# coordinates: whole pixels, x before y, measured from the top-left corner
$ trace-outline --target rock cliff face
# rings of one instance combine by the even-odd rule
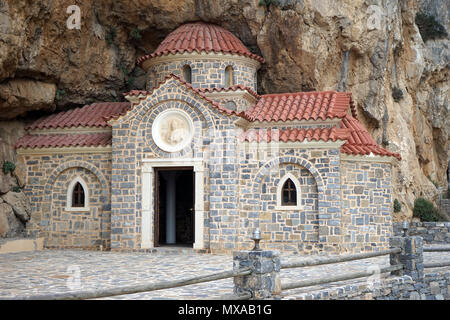
[[[0,0],[0,139],[1,161],[15,161],[12,147],[26,122],[50,111],[70,108],[97,101],[122,100],[121,93],[133,89],[144,89],[146,76],[136,64],[136,59],[142,55],[152,52],[168,33],[184,22],[199,20],[216,23],[230,30],[254,52],[264,57],[266,62],[259,73],[259,93],[333,89],[352,92],[361,119],[378,142],[392,151],[401,153],[403,159],[395,172],[396,197],[403,203],[403,210],[396,218],[410,216],[414,199],[421,195],[434,200],[438,192],[435,184],[447,190],[447,170],[449,158],[449,133],[448,80],[449,42],[447,38],[423,41],[415,20],[416,12],[423,12],[433,16],[449,31],[448,1],[444,0],[296,0],[278,0],[276,4],[259,5],[259,0],[103,0],[99,1],[49,0]],[[75,3],[80,9],[80,29],[68,29],[67,22],[73,13],[66,10]],[[393,94],[395,88],[401,90],[401,94]]]

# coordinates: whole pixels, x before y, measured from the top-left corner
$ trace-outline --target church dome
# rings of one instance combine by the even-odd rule
[[[235,54],[251,58],[263,63],[265,59],[255,54],[251,53],[245,45],[235,36],[229,31],[217,25],[201,22],[196,22],[192,23],[187,23],[182,25],[169,34],[152,54],[141,57],[138,61],[139,65],[146,60],[154,57],[187,52],[191,53],[195,51],[198,53],[204,52],[209,53],[222,53]]]

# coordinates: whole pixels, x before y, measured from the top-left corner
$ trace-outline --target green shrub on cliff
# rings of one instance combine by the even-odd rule
[[[4,174],[6,174],[10,172],[13,172],[14,171],[16,166],[15,165],[15,164],[9,161],[5,161],[2,168]]]
[[[428,222],[441,221],[443,220],[443,218],[438,210],[431,201],[429,201],[423,198],[417,198],[414,203],[413,214],[414,217],[418,217],[422,221]]]
[[[394,212],[396,213],[400,212],[402,207],[400,202],[396,199],[395,198],[393,205]]]

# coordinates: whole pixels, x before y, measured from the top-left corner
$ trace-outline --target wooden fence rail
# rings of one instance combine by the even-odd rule
[[[311,266],[323,265],[328,264],[339,263],[349,261],[364,259],[381,256],[393,253],[400,253],[402,249],[398,248],[394,248],[390,249],[376,252],[360,253],[356,254],[342,255],[334,257],[310,257],[302,259],[297,261],[282,263],[281,265],[281,269],[291,268],[295,268]]]
[[[310,279],[289,283],[282,283],[281,286],[282,290],[287,290],[292,289],[312,286],[321,284],[325,284],[329,283],[366,277],[373,275],[375,271],[363,271],[347,273],[334,276],[331,276],[319,279]],[[397,265],[380,268],[380,273],[391,272],[401,270],[403,267],[402,263]]]
[[[425,268],[429,268],[444,267],[450,266],[450,260],[445,261],[430,263],[424,263],[423,267]]]
[[[232,294],[230,295],[225,295],[217,297],[211,297],[210,300],[248,300],[252,298],[251,294],[238,295]]]
[[[247,275],[251,273],[251,269],[245,269],[238,272],[230,271],[226,271],[213,274],[194,277],[186,279],[138,285],[134,285],[119,287],[86,291],[71,292],[63,293],[18,297],[17,300],[76,300],[91,299],[115,296],[145,292],[178,287],[194,284],[220,280],[233,277]]]
[[[423,248],[423,252],[439,252],[450,251],[450,246],[443,246],[441,247],[425,247]]]

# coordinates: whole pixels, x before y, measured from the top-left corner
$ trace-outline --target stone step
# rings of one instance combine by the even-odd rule
[[[43,250],[44,238],[11,238],[9,239],[0,239],[0,254],[5,253],[22,252],[26,251],[30,251]]]
[[[163,255],[174,255],[185,254],[183,255],[190,254],[209,253],[209,251],[207,250],[202,249],[202,250],[185,247],[170,246],[164,247],[166,246],[162,246],[160,247],[155,247],[155,248],[139,250],[141,252],[146,252],[154,254]]]

